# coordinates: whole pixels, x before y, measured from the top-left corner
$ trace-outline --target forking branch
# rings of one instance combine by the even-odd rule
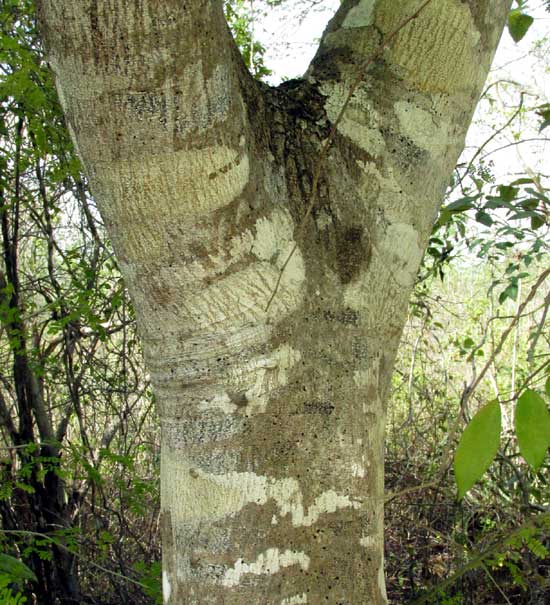
[[[388,50],[400,31],[419,16],[424,9],[430,4],[432,0],[425,0],[415,12],[405,19],[389,34],[383,39],[367,59],[360,65],[358,74],[351,86],[341,108],[321,149],[313,174],[310,198],[306,212],[298,226],[294,244],[279,272],[278,278],[272,293],[265,308],[265,312],[267,313],[278,291],[284,273],[298,246],[298,241],[301,237],[307,221],[317,201],[319,180],[322,166],[327,156],[330,147],[336,135],[338,127],[355,92],[364,79],[369,68],[383,51]]]

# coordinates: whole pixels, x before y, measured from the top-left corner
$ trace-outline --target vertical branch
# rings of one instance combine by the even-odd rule
[[[519,332],[521,320],[519,316],[515,328],[512,349],[512,357],[511,380],[511,398],[515,400],[516,390],[516,376],[517,358],[518,348]],[[521,302],[521,290],[522,280],[519,278],[518,283],[516,307],[516,315],[517,315]]]
[[[251,24],[250,31],[250,48],[249,67],[252,74],[254,75],[255,71],[254,66],[254,45],[255,25],[254,4],[254,0],[250,0],[250,6],[251,16],[250,20]]]

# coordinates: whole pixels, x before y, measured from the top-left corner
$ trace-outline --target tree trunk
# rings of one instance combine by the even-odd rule
[[[436,0],[402,30],[371,67],[340,122],[319,179],[317,203],[303,223],[311,199],[313,174],[323,145],[361,66],[391,31],[419,7],[420,1],[346,0],[325,31],[318,53],[304,78],[272,89],[252,81],[227,30],[220,0],[139,0],[43,0],[39,3],[43,30],[67,118],[110,233],[133,301],[162,421],[162,464],[161,483],[165,602],[170,605],[201,603],[261,604],[327,603],[379,605],[386,602],[383,573],[383,442],[386,398],[409,295],[436,213],[456,161],[503,26],[511,0]]]

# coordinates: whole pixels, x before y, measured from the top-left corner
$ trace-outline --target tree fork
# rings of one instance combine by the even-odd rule
[[[221,1],[138,0],[40,0],[39,8],[42,30],[68,122],[108,228],[134,306],[163,426],[161,482],[164,598],[168,605],[200,603],[335,603],[380,605],[386,602],[383,574],[383,442],[386,397],[410,291],[447,183],[460,151],[510,6],[510,0],[439,0],[430,4],[396,34],[391,47],[378,56],[347,102],[347,94],[380,43],[423,5],[421,1],[345,0],[327,28],[305,78],[270,89],[251,80],[225,25]],[[333,125],[336,131],[316,183],[315,166]]]

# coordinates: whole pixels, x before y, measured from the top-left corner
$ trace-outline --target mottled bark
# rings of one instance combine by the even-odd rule
[[[325,32],[317,55],[304,78],[272,89],[251,81],[227,31],[220,1],[140,0],[41,0],[41,22],[68,121],[107,224],[134,304],[162,421],[162,513],[165,601],[170,605],[200,603],[257,604],[329,603],[378,605],[386,602],[383,575],[383,440],[386,396],[411,288],[441,199],[457,158],[510,4],[509,0],[436,0],[402,31],[370,69],[341,122],[321,174],[317,202],[303,229],[299,228],[310,199],[314,164],[362,63],[396,26],[419,7],[419,1],[346,0]],[[283,275],[277,294],[267,312],[265,308],[291,249],[298,246]]]

